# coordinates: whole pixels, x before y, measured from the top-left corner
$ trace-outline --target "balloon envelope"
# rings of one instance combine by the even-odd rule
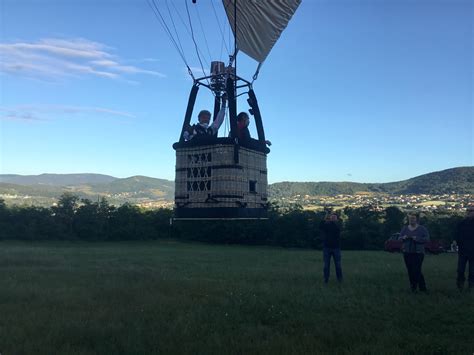
[[[238,50],[242,51],[260,63],[264,61],[275,44],[301,2],[301,0],[223,0],[223,4],[231,27],[236,38]],[[237,14],[235,17],[235,1],[237,1]],[[236,23],[233,22],[236,16]],[[235,34],[235,26],[237,30]]]

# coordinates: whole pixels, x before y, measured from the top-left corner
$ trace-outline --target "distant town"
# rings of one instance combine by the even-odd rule
[[[319,182],[281,182],[268,185],[267,193],[271,203],[283,209],[302,208],[306,210],[342,209],[348,207],[356,208],[367,206],[379,210],[392,206],[405,210],[412,210],[455,213],[463,212],[468,204],[474,204],[474,167],[458,167],[430,173],[402,181],[387,183]],[[174,181],[143,176],[134,176],[120,179],[112,176],[97,174],[46,174],[25,176],[19,175],[0,175],[0,199],[8,205],[49,207],[56,204],[60,196],[66,192],[75,195],[81,200],[87,199],[92,202],[97,202],[104,197],[108,203],[117,206],[127,203],[146,209],[174,208]]]
[[[474,195],[470,194],[447,194],[437,195],[423,194],[395,195],[371,193],[358,193],[353,195],[347,194],[341,194],[334,196],[321,196],[297,195],[287,198],[283,197],[272,201],[283,207],[290,207],[293,205],[299,205],[306,209],[313,210],[329,208],[334,209],[339,209],[347,207],[358,208],[356,207],[370,206],[376,209],[383,209],[392,206],[405,210],[436,211],[444,211],[449,212],[464,211],[467,205],[474,203]]]
[[[270,202],[274,203],[283,209],[298,206],[298,205],[307,210],[340,209],[347,207],[356,208],[366,206],[381,210],[390,206],[394,206],[404,210],[409,210],[449,212],[461,212],[465,210],[468,205],[474,203],[474,194],[445,194],[439,195],[423,194],[395,195],[365,192],[355,194],[340,194],[333,196],[323,196],[295,195],[290,197],[270,198]],[[145,209],[173,208],[174,202],[166,198],[154,199],[147,197],[138,197],[141,193],[133,192],[120,192],[122,193],[106,194],[97,195],[97,199],[104,197],[111,203],[115,205],[120,205],[127,202],[138,206]],[[34,196],[13,194],[0,194],[0,198],[10,205],[37,205],[47,207],[55,204],[57,199]]]

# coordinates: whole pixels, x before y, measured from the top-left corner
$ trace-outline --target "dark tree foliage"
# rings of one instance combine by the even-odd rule
[[[12,239],[23,240],[69,240],[100,241],[148,240],[166,238],[214,243],[256,245],[267,245],[304,248],[321,248],[322,243],[318,226],[325,216],[325,211],[316,212],[305,210],[298,206],[283,210],[273,203],[270,207],[268,220],[207,221],[176,221],[171,224],[172,211],[168,209],[142,210],[135,205],[125,204],[117,208],[109,204],[105,197],[96,202],[86,199],[80,200],[77,196],[66,193],[59,198],[57,205],[50,208],[34,207],[8,207],[0,198],[0,240]],[[342,249],[368,249],[379,250],[383,248],[384,241],[393,233],[400,231],[404,222],[405,214],[394,206],[381,211],[368,207],[346,208],[342,211],[338,211],[342,232]],[[455,227],[462,217],[453,214],[441,215],[431,213],[424,216],[420,222],[428,228],[432,239],[439,239],[448,244],[452,241]]]
[[[364,207],[352,209],[345,207],[344,212],[347,219],[342,232],[342,242],[346,249],[379,249],[387,238],[387,236],[383,234],[382,213],[369,207]]]
[[[457,215],[435,214],[425,215],[421,220],[421,223],[426,226],[430,234],[430,238],[433,240],[439,240],[443,241],[445,245],[449,245],[454,239],[454,234],[457,224],[462,220],[462,216]]]
[[[135,240],[154,239],[154,232],[152,227],[150,224],[150,218],[149,214],[141,212],[141,211],[137,206],[126,203],[121,206],[111,215],[109,235],[107,239],[110,240]]]
[[[8,210],[9,213],[5,215],[6,219],[4,223],[6,226],[5,230],[2,228],[3,239],[36,240],[40,240],[57,239],[60,234],[60,230],[51,213],[50,209],[39,207],[15,207]]]
[[[10,236],[13,232],[13,227],[11,224],[10,211],[7,207],[4,200],[0,198],[0,240],[5,239],[9,234]]]
[[[60,197],[56,206],[51,207],[52,212],[56,222],[62,233],[64,234],[65,238],[73,238],[74,234],[74,223],[75,215],[78,205],[79,197],[70,193],[63,193]]]
[[[383,231],[386,236],[392,235],[394,233],[400,232],[405,219],[405,214],[401,210],[396,207],[389,207],[384,210],[385,213],[383,225]]]
[[[100,240],[104,238],[101,228],[100,217],[98,210],[98,203],[94,203],[87,199],[82,200],[83,205],[78,208],[73,217],[74,222],[73,227],[75,235],[80,239],[87,240]]]

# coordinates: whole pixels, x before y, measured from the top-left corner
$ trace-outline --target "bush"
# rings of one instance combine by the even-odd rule
[[[65,194],[60,197],[57,205],[50,208],[32,207],[7,207],[0,198],[0,239],[37,240],[54,239],[75,239],[91,241],[151,240],[170,237],[184,240],[217,243],[255,245],[270,245],[286,247],[321,248],[322,243],[318,227],[326,212],[305,211],[299,206],[283,211],[275,204],[271,204],[268,220],[209,221],[205,220],[175,222],[171,227],[170,222],[173,212],[168,209],[145,211],[134,205],[126,204],[116,208],[103,199],[95,203],[86,199],[79,201],[79,197],[69,194]],[[400,230],[403,223],[404,213],[393,206],[381,211],[366,207],[359,208],[345,208],[340,215],[343,249],[382,249],[384,242],[391,234]],[[455,227],[462,217],[455,215],[439,215],[431,212],[423,217],[422,222],[428,229],[433,239],[439,239],[448,244],[452,241]]]

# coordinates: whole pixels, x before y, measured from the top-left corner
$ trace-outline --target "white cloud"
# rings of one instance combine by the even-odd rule
[[[111,60],[107,60],[103,59],[105,60],[95,60],[90,63],[95,65],[102,66],[111,67],[119,65],[117,62]]]
[[[204,68],[204,73],[203,70],[201,67],[193,66],[189,67],[189,68],[193,74],[195,79],[210,75],[209,74],[209,69]],[[183,67],[183,71],[185,78],[191,81],[193,80],[191,76],[189,74],[188,69],[187,67]]]
[[[33,113],[29,112],[24,112],[6,111],[5,113],[1,112],[0,115],[0,119],[6,120],[21,121],[44,121],[47,120],[43,118],[38,116]]]
[[[82,115],[107,116],[125,118],[135,118],[136,116],[130,113],[122,111],[99,107],[76,106],[60,105],[20,105],[22,106],[6,107],[0,107],[0,119],[4,120],[27,121],[45,121],[60,118],[65,116],[70,117],[74,115]]]
[[[155,58],[145,58],[141,60],[144,62],[158,62],[159,60]]]
[[[209,68],[205,68],[204,66],[204,72],[202,67],[192,66],[190,68],[196,78],[198,77],[207,76],[209,75]],[[186,67],[185,69],[186,73],[188,73],[188,69]]]
[[[100,43],[79,38],[66,40],[62,39],[48,38],[34,42],[0,43],[0,72],[15,75],[48,79],[55,79],[74,76],[75,77],[87,75],[111,79],[125,79],[129,76],[139,74],[165,77],[165,75],[159,72],[125,64],[120,58],[112,53],[112,48]]]

